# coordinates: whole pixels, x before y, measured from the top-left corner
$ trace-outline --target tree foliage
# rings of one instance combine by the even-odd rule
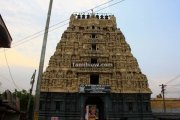
[[[12,93],[17,96],[19,98],[20,104],[20,111],[22,112],[26,112],[27,110],[27,108],[29,97],[31,97],[31,99],[30,110],[28,111],[33,111],[33,101],[34,103],[33,97],[30,96],[30,93],[29,93],[25,90],[24,89],[21,91],[17,91],[15,88],[15,92]]]

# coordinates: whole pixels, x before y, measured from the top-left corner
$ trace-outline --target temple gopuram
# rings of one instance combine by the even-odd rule
[[[153,120],[150,104],[151,89],[149,89],[147,77],[141,72],[136,58],[132,55],[130,46],[126,41],[124,36],[120,29],[117,26],[115,16],[111,14],[89,13],[89,14],[73,13],[70,18],[69,25],[62,35],[61,39],[57,45],[55,53],[51,56],[48,66],[43,74],[41,86],[39,117],[40,120],[87,120]]]

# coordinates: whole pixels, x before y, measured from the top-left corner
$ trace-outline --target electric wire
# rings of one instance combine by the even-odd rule
[[[28,41],[38,37],[44,34],[43,32],[44,32],[44,30],[42,30],[40,31],[28,36],[20,40],[15,43],[14,43],[12,47],[18,46],[19,44],[21,44],[21,43],[25,43],[26,41],[24,40],[29,39],[29,40],[26,40]],[[54,27],[54,26],[57,26],[58,24],[63,23],[66,21],[70,19],[67,19],[62,21],[49,27],[49,29]],[[59,26],[59,27],[62,27],[62,26]],[[35,36],[35,35],[37,35]],[[16,45],[16,44],[18,44]],[[64,26],[64,25],[63,25]],[[51,30],[50,30],[51,31]],[[53,31],[53,30],[52,31]]]
[[[41,33],[45,30],[44,29],[42,30],[37,32],[22,39],[14,43],[15,44],[11,47],[15,47],[27,42],[34,39],[35,38],[36,38],[44,34],[45,33]],[[83,13],[87,12],[93,9],[95,9],[99,7],[107,4],[112,2],[113,1],[115,0],[110,0],[110,1],[103,3],[91,9],[85,10],[87,11],[81,12]],[[100,11],[106,8],[110,7],[126,0],[122,0],[120,1],[115,3],[103,8],[98,10],[99,11],[94,11],[96,12]],[[53,27],[58,25],[59,24],[63,23],[69,20],[70,19],[66,19],[53,25],[49,27],[49,29]],[[55,29],[57,29],[63,26],[60,26]],[[38,35],[39,34],[41,35]],[[36,35],[38,36],[35,36]],[[28,39],[30,40],[27,40]]]
[[[115,5],[124,1],[126,0],[122,0],[120,1],[119,1],[110,5],[109,5],[106,7],[100,9],[94,12],[98,12],[102,10]]]
[[[43,34],[40,34],[36,36],[35,36],[32,38],[28,40],[22,42],[18,44],[13,46],[14,47],[18,46],[27,42],[31,40],[39,37],[43,35],[45,33],[41,33]],[[53,29],[48,31],[49,32],[51,32],[55,30],[64,26],[68,24],[69,23],[66,23]]]
[[[171,91],[171,88],[176,87],[176,86],[178,87],[178,86],[180,86],[180,85],[169,85],[170,82],[172,82],[180,77],[180,74],[177,75],[176,77],[174,77],[174,78],[168,81],[164,84],[165,85],[165,87],[168,87],[168,89],[165,89],[166,90],[166,93],[169,93],[169,91],[171,92],[173,92]],[[170,90],[169,90],[170,89]]]
[[[173,91],[178,89],[179,91],[178,87],[179,88],[180,85],[167,85],[168,89],[166,89],[166,93],[174,93],[178,91]],[[174,88],[175,86],[175,89]],[[172,88],[173,88],[173,89],[172,90]]]
[[[41,33],[45,30],[40,30],[42,31],[39,31],[22,39],[18,41],[15,43],[13,44],[16,44],[11,47],[15,47],[27,42],[44,34],[45,33],[41,34],[39,33]],[[12,74],[8,63],[5,51],[5,50],[4,48],[4,53],[6,61],[6,63],[8,67],[9,72],[11,79],[13,82],[14,85],[18,90],[19,88],[16,84],[12,76]],[[120,1],[119,1],[110,5],[107,6],[96,11],[94,12],[98,12],[102,10],[115,5],[124,1],[126,0],[122,0]],[[115,0],[109,0],[111,1],[106,2],[95,7],[91,9],[84,11],[84,13],[90,11],[90,10],[95,9],[99,7],[109,3]],[[59,24],[63,23],[69,20],[70,19],[66,19],[49,27],[50,28],[51,28],[58,25]],[[62,25],[55,28],[51,30],[48,31],[51,32],[68,24],[69,23],[66,23]],[[29,39],[30,40],[28,40],[25,39]],[[23,40],[27,40],[26,41],[25,41]],[[38,36],[35,36],[36,35]]]
[[[24,40],[30,38],[35,35],[40,34],[38,33],[44,32],[44,28],[43,30],[41,30],[35,33],[24,38],[20,40],[15,43],[13,44],[15,44]],[[95,9],[99,7],[109,3],[115,0],[110,0],[110,1],[103,3],[93,8],[87,10],[81,13],[85,13],[93,9]],[[49,27],[49,29],[60,24],[65,22],[71,19],[68,19],[70,18],[63,20],[57,23],[52,25],[52,26]]]
[[[177,75],[177,76],[170,80],[165,83],[166,85],[175,80],[179,78],[180,76],[180,74]]]
[[[84,10],[84,14],[85,13],[91,10],[95,9],[99,7],[107,4],[115,0],[110,0],[110,1],[103,3],[93,8],[89,9],[85,11]],[[82,12],[82,13],[83,13],[83,12]]]
[[[171,82],[172,82],[180,77],[180,74],[177,75],[177,76],[170,80],[165,83],[168,88],[167,90],[166,88],[167,93],[171,92],[172,94],[172,89],[171,88],[177,87],[180,86],[180,85],[167,85]],[[178,88],[176,88],[176,89],[177,89]]]
[[[16,84],[13,78],[10,68],[7,58],[5,50],[5,47],[4,49],[4,55],[8,69],[10,77],[15,87],[15,88],[19,89],[19,88]]]

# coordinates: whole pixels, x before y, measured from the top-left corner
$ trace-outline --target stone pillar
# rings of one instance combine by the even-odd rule
[[[80,120],[84,120],[84,97],[81,93],[80,95],[80,107],[81,111],[80,109],[81,113],[80,116]]]
[[[105,95],[104,110],[104,114],[105,120],[108,120],[108,109],[109,105],[108,107],[109,104],[108,95]]]
[[[141,120],[143,120],[143,114],[144,110],[143,109],[144,104],[143,95],[145,94],[140,94],[141,98]]]
[[[122,97],[122,111],[124,115],[126,107],[125,104],[125,99],[126,101],[125,96],[123,92]]]

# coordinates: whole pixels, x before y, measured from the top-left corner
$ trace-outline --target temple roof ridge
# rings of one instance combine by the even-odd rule
[[[76,19],[87,19],[92,18],[105,19],[111,19],[109,18],[114,17],[114,15],[110,13],[99,13],[91,12],[93,13],[79,12],[75,12],[71,15],[75,16]]]

